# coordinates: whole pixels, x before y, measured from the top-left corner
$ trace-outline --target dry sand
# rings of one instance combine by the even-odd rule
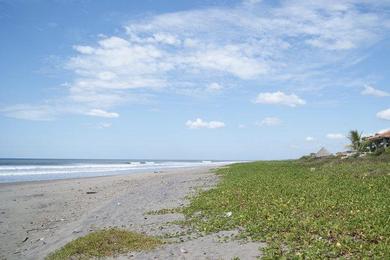
[[[170,239],[168,243],[157,249],[149,252],[133,253],[116,257],[116,259],[231,259],[236,256],[242,259],[254,259],[260,255],[259,249],[265,245],[257,243],[246,243],[231,238],[237,231],[228,231],[205,236],[200,236],[182,227],[168,222],[183,219],[182,214],[151,215],[144,214],[149,211],[182,206],[188,202],[185,197],[194,193],[198,189],[207,189],[215,185],[218,179],[207,166],[192,168],[167,170],[157,173],[143,173],[105,177],[6,184],[0,184],[0,259],[42,259],[48,254],[64,245],[68,242],[93,230],[114,226],[151,235],[177,234],[184,234]]]

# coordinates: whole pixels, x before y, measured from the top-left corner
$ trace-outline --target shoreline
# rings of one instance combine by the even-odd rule
[[[121,173],[105,175],[77,177],[64,178],[54,179],[35,180],[25,181],[0,182],[0,188],[8,186],[21,185],[39,183],[45,183],[49,184],[49,183],[65,181],[72,180],[85,180],[97,178],[104,178],[124,176],[130,176],[143,175],[147,176],[167,173],[171,173],[182,170],[186,171],[188,169],[217,168],[223,167],[229,164],[224,165],[212,166],[197,166],[187,167],[165,168],[156,170],[142,169],[133,171],[129,171]],[[115,171],[118,172],[120,171]]]

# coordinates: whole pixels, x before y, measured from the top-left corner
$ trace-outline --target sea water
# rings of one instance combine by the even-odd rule
[[[0,159],[0,183],[13,182],[51,180],[60,179],[77,178],[126,174],[142,172],[158,172],[165,169],[197,167],[202,166],[216,166],[234,163],[230,161],[212,161],[190,160],[133,160],[117,159],[113,160],[99,159]]]

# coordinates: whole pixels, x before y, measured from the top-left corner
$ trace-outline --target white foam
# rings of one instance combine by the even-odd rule
[[[122,171],[151,170],[156,170],[166,168],[194,167],[198,166],[226,164],[228,162],[218,162],[204,161],[202,162],[163,162],[159,163],[151,162],[133,162],[126,164],[86,164],[64,165],[35,165],[13,166],[0,166],[0,176],[13,176],[36,175],[54,175],[59,174],[63,175],[65,174],[90,173],[94,173]]]

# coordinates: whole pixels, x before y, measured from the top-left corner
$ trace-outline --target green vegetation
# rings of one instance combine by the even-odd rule
[[[363,151],[365,147],[365,143],[362,140],[362,133],[359,133],[358,130],[351,130],[348,135],[348,139],[349,139],[351,143],[349,146],[350,147],[355,151]]]
[[[363,134],[358,132],[358,130],[350,130],[347,136],[350,141],[349,147],[355,152],[356,152],[356,156],[359,156],[359,154],[368,152],[373,155],[377,156],[382,154],[385,153],[389,153],[390,146],[389,148],[387,144],[388,141],[385,141],[383,137],[381,140],[381,138],[374,140],[366,136],[363,136]]]
[[[200,232],[214,232],[239,228],[243,230],[239,236],[247,239],[267,242],[268,246],[264,252],[266,258],[274,258],[278,257],[319,259],[326,258],[371,258],[390,259],[390,157],[388,153],[380,156],[370,156],[362,158],[340,160],[336,158],[300,160],[294,161],[275,161],[238,164],[219,170],[222,179],[216,188],[201,193],[192,199],[190,205],[183,210],[188,224]]]
[[[182,212],[182,208],[178,207],[180,208],[165,208],[158,210],[148,211],[144,214],[147,215],[162,215],[169,214],[180,213]]]
[[[85,236],[72,241],[57,251],[48,256],[46,260],[82,259],[90,259],[96,257],[112,256],[117,254],[126,253],[132,251],[150,250],[161,244],[160,240],[140,234],[123,230],[112,228],[93,232]]]

